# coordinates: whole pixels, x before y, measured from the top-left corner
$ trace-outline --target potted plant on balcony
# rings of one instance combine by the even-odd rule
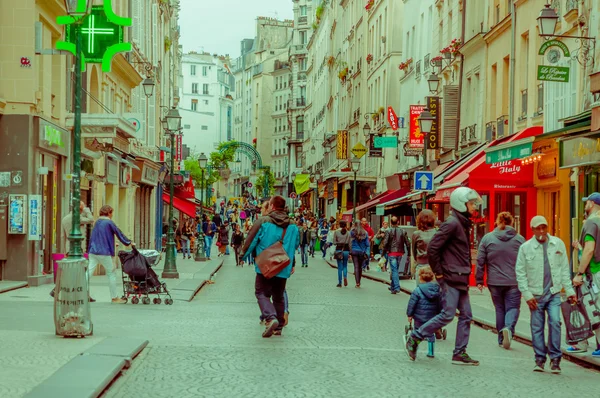
[[[412,65],[413,60],[414,59],[410,58],[409,59],[399,65],[399,69],[405,72],[406,73],[408,73],[411,63]]]
[[[373,60],[373,56],[372,54],[368,54],[366,58],[367,63],[370,64]]]
[[[369,11],[373,8],[375,1],[376,0],[367,0],[367,3],[365,7],[366,10]]]
[[[349,71],[348,67],[345,67],[339,72],[338,76],[342,82],[342,83],[346,83],[345,82],[347,78],[348,72]]]
[[[371,117],[374,123],[378,123],[380,118],[380,117],[379,113],[376,112],[372,114]]]
[[[439,55],[430,60],[432,66],[436,67],[440,67],[442,66],[443,56]]]
[[[253,138],[252,140],[252,144],[255,149],[257,146],[257,138]]]
[[[335,57],[333,56],[329,56],[327,59],[327,64],[329,68],[332,68],[335,64]]]
[[[385,108],[382,106],[378,108],[378,113],[382,115],[385,113]]]

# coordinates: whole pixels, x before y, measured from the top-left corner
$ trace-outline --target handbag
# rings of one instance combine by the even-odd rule
[[[343,260],[343,251],[339,251],[337,249],[334,253],[334,259],[339,260]]]
[[[292,262],[283,247],[283,243],[287,230],[287,226],[283,231],[281,239],[265,249],[259,254],[255,258],[258,267],[261,273],[265,278],[270,279],[278,274]]]
[[[217,241],[216,244],[217,247],[221,247],[222,245],[223,244],[219,241]]]
[[[577,287],[577,296],[578,300],[574,305],[567,301],[562,303],[561,304],[561,311],[565,322],[566,332],[566,340],[567,344],[573,345],[594,336],[590,320],[583,302],[581,299],[582,295],[581,288]]]

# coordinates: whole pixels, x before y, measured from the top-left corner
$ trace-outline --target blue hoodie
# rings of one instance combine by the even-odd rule
[[[284,249],[291,261],[289,265],[280,272],[276,277],[288,279],[291,275],[291,271],[294,264],[294,255],[299,246],[300,238],[298,227],[290,222],[289,216],[283,211],[276,210],[258,219],[249,232],[241,252],[241,258],[245,261],[249,261],[250,255],[257,256],[264,250],[280,240],[283,233],[283,229],[287,227],[283,243]],[[258,265],[254,265],[256,273],[261,273]]]
[[[125,245],[130,245],[131,241],[125,236],[111,219],[107,217],[99,217],[95,224],[90,237],[90,243],[89,254],[109,256],[115,256],[115,236]]]
[[[432,282],[419,285],[412,293],[407,308],[407,317],[413,317],[416,322],[421,325],[427,322],[441,312],[441,296],[439,284]]]

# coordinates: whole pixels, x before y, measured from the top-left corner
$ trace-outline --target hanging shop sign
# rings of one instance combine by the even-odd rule
[[[504,162],[529,156],[533,153],[532,150],[532,142],[528,142],[519,145],[515,145],[515,146],[486,153],[486,163],[489,164]]]
[[[552,66],[540,65],[538,67],[537,80],[543,81],[562,82],[569,82],[570,68],[568,67]]]
[[[542,179],[552,178],[556,177],[557,171],[557,160],[556,156],[544,156],[541,161],[537,163],[537,178]]]
[[[409,131],[409,146],[412,148],[418,148],[422,149],[424,146],[424,135],[421,131],[419,125],[418,118],[425,108],[425,105],[410,105],[409,118],[409,124],[410,122]]]
[[[600,136],[595,136],[593,137],[580,137],[568,140],[560,141],[560,160],[559,162],[560,168],[567,168],[600,163]]]
[[[337,140],[336,145],[337,149],[336,154],[336,158],[339,160],[343,160],[348,159],[348,130],[338,130],[337,135]]]
[[[372,134],[370,135],[369,146],[369,157],[381,157],[383,156],[383,152],[382,147],[377,147],[375,142],[379,139],[390,138],[397,138],[395,137],[383,137],[383,134]]]
[[[539,50],[539,55],[545,55],[548,50],[552,47],[556,47],[560,49],[565,57],[567,57],[567,58],[571,56],[569,49],[567,45],[561,41],[557,40],[551,40],[544,42],[541,46]]]
[[[439,149],[440,125],[440,97],[426,97],[427,106],[431,114],[434,118],[431,129],[430,133],[426,135],[427,148],[432,150]]]
[[[27,195],[23,194],[9,194],[9,219],[8,234],[26,234],[27,210]]]
[[[104,4],[100,6],[94,6],[89,14],[81,18],[77,18],[70,16],[61,16],[57,18],[58,25],[66,25],[66,41],[57,41],[56,50],[71,52],[75,56],[76,30],[77,24],[80,23],[82,46],[82,71],[87,63],[98,63],[102,64],[102,72],[110,72],[112,60],[115,55],[121,52],[128,52],[132,50],[132,44],[124,42],[124,27],[132,25],[132,19],[118,16],[115,13],[112,6],[113,0],[104,0]]]
[[[424,150],[416,148],[411,148],[409,144],[410,143],[405,143],[403,147],[405,157],[417,157],[422,155]]]
[[[368,150],[362,143],[358,142],[352,149],[352,153],[358,158],[360,159],[361,158],[366,154]]]
[[[391,128],[395,131],[398,129],[398,118],[395,112],[391,106],[389,106],[388,109],[388,121]]]
[[[380,136],[375,136],[373,142],[373,147],[376,148],[396,148],[398,145],[398,139],[396,136],[386,137],[379,135]]]
[[[68,156],[68,141],[70,136],[69,132],[59,127],[40,118],[39,119],[39,146],[47,151],[64,156]]]

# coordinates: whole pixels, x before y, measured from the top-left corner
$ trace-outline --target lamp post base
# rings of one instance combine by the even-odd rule
[[[162,278],[169,279],[179,279],[179,275],[178,271],[164,271],[161,275]]]
[[[200,235],[198,238],[198,242],[196,248],[194,259],[194,261],[198,262],[202,262],[207,261],[207,259],[205,255],[204,235]]]

